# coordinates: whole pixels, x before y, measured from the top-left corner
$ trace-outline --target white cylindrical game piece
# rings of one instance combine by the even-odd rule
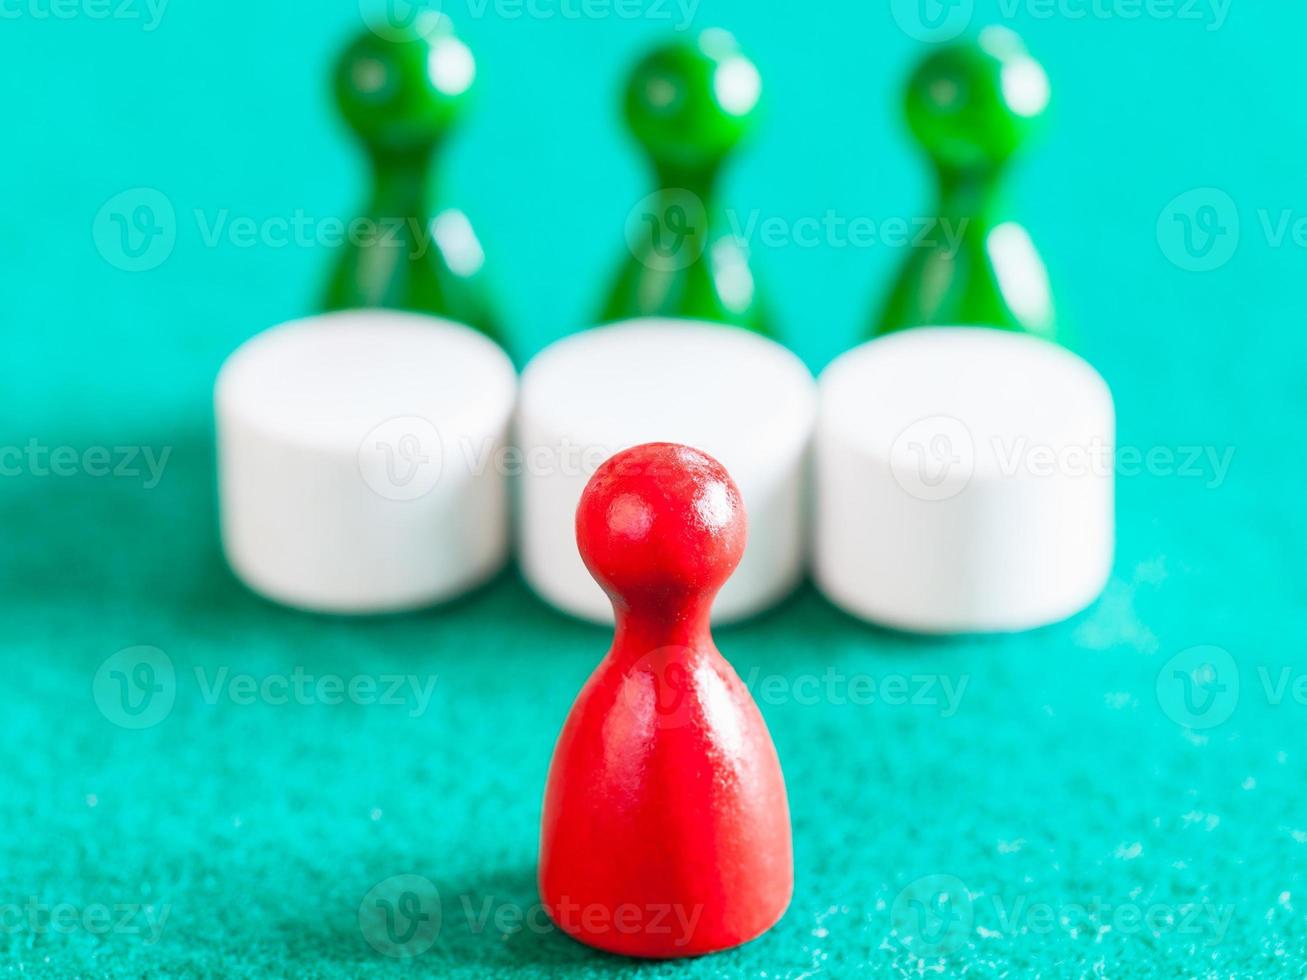
[[[921,632],[993,632],[1023,630],[1065,619],[1094,601],[1107,581],[1114,551],[1114,406],[1107,384],[1087,362],[1058,345],[1026,335],[983,327],[925,327],[905,330],[868,342],[836,359],[819,377],[820,407],[816,448],[817,516],[814,554],[816,582],[828,598],[851,613],[892,627]]]
[[[531,360],[522,377],[518,416],[518,441],[522,454],[520,557],[525,578],[540,595],[561,610],[598,622],[612,622],[610,603],[581,562],[575,539],[575,514],[583,488],[596,468],[613,453],[645,442],[677,442],[700,449],[724,464],[741,490],[748,518],[748,541],[743,560],[712,607],[715,622],[737,620],[760,611],[784,597],[801,578],[804,560],[806,469],[816,412],[815,386],[811,373],[795,355],[777,343],[740,328],[683,320],[644,318],[582,331],[553,344]]]
[[[222,540],[232,569],[254,590],[288,605],[326,612],[371,613],[418,607],[453,597],[489,578],[507,558],[507,482],[502,457],[517,390],[512,361],[495,343],[468,327],[435,317],[384,310],[360,310],[312,317],[270,329],[245,343],[223,364],[215,389]]]

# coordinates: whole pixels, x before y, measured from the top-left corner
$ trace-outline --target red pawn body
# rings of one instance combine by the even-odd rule
[[[577,513],[577,542],[588,569],[612,599],[617,621],[614,644],[580,693],[558,739],[548,779],[542,824],[539,886],[544,905],[558,927],[584,943],[621,954],[648,957],[689,956],[731,948],[757,937],[779,921],[792,895],[793,871],[790,820],[782,770],[765,724],[748,691],[714,645],[708,625],[711,601],[740,561],[746,538],[745,512],[737,488],[721,464],[697,450],[670,444],[648,444],[618,454],[601,466],[584,491]]]

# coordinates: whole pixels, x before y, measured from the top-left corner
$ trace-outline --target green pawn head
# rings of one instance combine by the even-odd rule
[[[402,33],[389,28],[384,38],[380,32],[366,31],[347,48],[336,65],[335,94],[345,120],[371,146],[392,152],[430,147],[441,139],[466,105],[475,76],[475,62],[469,48],[454,35],[449,18],[429,12],[418,16]]]
[[[910,79],[906,101],[907,119],[914,134],[940,166],[949,170],[993,169],[1005,163],[1029,136],[1047,107],[1050,95],[1048,76],[1015,33],[1003,27],[988,27],[973,41],[960,42],[940,48],[924,60]]]
[[[718,165],[749,131],[756,117],[762,82],[755,66],[740,50],[733,36],[722,29],[709,29],[693,42],[677,42],[655,50],[637,65],[628,84],[625,103],[627,119],[634,134],[659,165],[682,170],[706,170]]]

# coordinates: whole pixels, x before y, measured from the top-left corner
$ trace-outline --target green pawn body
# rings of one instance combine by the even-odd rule
[[[1046,268],[1024,227],[1002,215],[1000,185],[1006,164],[1029,135],[1047,106],[1050,90],[1046,74],[1011,30],[990,26],[974,41],[957,43],[937,50],[920,65],[909,83],[906,104],[908,124],[934,164],[939,184],[938,220],[927,242],[912,249],[873,332],[877,335],[920,325],[984,325],[1023,331],[1055,340],[1055,315]]]
[[[468,101],[476,69],[470,50],[453,34],[448,18],[430,13],[419,16],[404,32],[364,33],[345,51],[336,68],[335,94],[344,118],[361,139],[371,162],[373,189],[365,216],[353,224],[327,289],[326,308],[384,307],[430,313],[468,324],[500,340],[481,274],[484,255],[468,218],[456,208],[430,209],[428,195],[435,155]]]
[[[623,265],[601,315],[604,322],[642,316],[664,316],[707,320],[742,326],[770,336],[771,330],[757,292],[746,245],[716,201],[718,176],[728,155],[749,132],[756,117],[761,85],[758,71],[726,31],[711,28],[693,42],[672,43],[653,52],[637,65],[628,84],[624,109],[631,130],[650,156],[658,188],[630,211],[625,232],[630,255]]]

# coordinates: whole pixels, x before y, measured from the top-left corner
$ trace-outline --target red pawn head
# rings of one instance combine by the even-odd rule
[[[756,938],[776,923],[789,903],[793,885],[791,834],[783,774],[764,722],[747,689],[713,643],[708,625],[712,599],[741,560],[747,526],[739,491],[721,464],[696,449],[659,442],[621,452],[600,467],[581,496],[576,522],[579,549],[588,568],[613,601],[617,624],[613,646],[577,697],[558,740],[550,768],[542,819],[539,885],[544,906],[560,929],[582,942],[614,952],[645,957],[690,956],[727,949]]]
[[[651,443],[623,451],[605,462],[588,483],[577,510],[576,531],[581,556],[595,579],[620,608],[649,613],[683,611],[687,602],[705,612],[715,595],[736,568],[744,551],[747,523],[739,490],[720,463],[696,449],[669,443]]]

